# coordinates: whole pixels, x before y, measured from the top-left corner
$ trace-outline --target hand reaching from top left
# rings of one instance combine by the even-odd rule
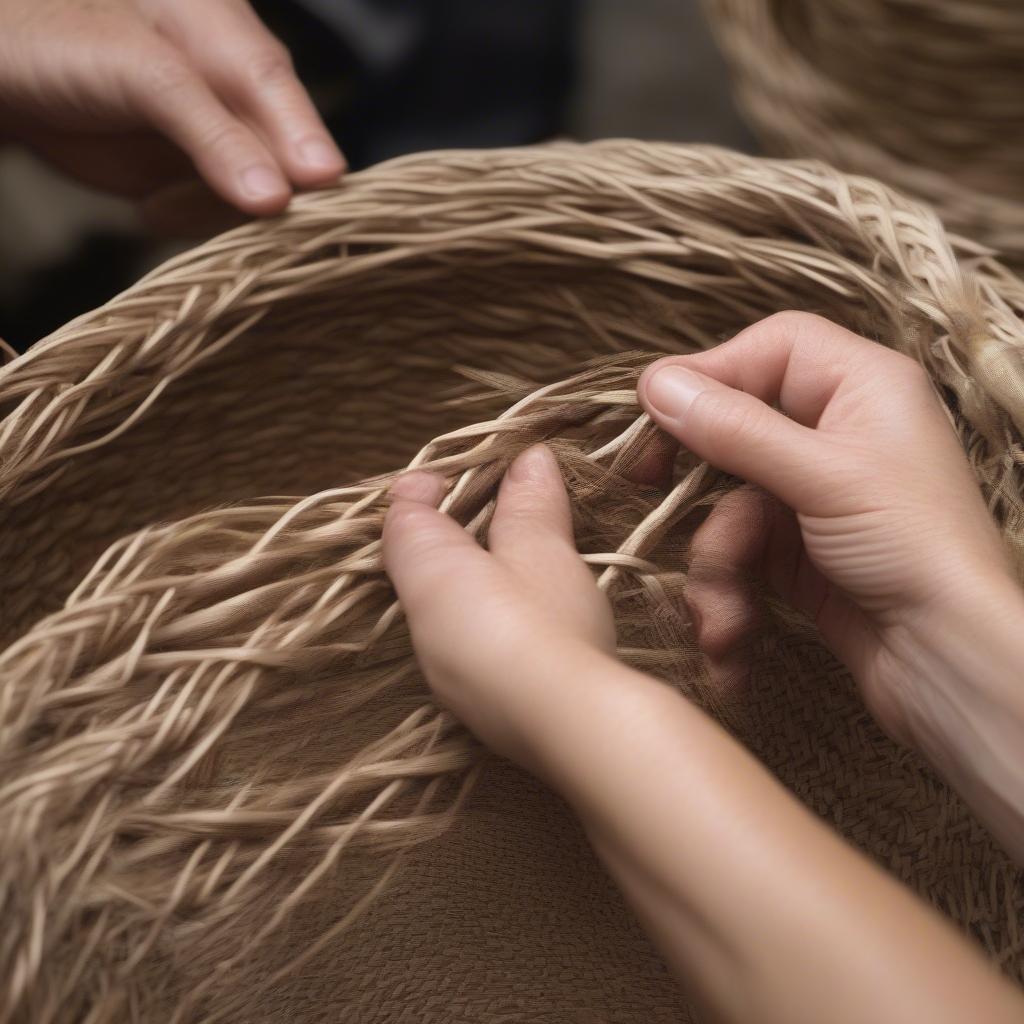
[[[247,214],[268,216],[285,208],[294,189],[322,186],[337,180],[346,164],[292,67],[288,52],[262,23],[245,0],[0,0],[0,137],[24,143],[59,168],[100,189],[140,199],[194,175],[192,167],[223,200]]]

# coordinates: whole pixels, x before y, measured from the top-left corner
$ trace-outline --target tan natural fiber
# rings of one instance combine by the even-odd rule
[[[624,481],[655,435],[634,402],[636,374],[655,354],[707,348],[758,318],[789,307],[819,312],[918,358],[936,382],[1005,539],[1023,565],[1024,285],[965,243],[950,243],[933,214],[874,183],[812,164],[757,160],[709,148],[612,143],[406,157],[352,177],[338,190],[299,199],[285,218],[239,229],[178,258],[0,370],[0,546],[3,646],[0,673],[0,1021],[668,1022],[688,1019],[684,1003],[557,800],[519,772],[495,763],[427,696],[379,557],[386,484],[406,464],[433,467],[453,482],[445,507],[483,538],[496,485],[511,456],[542,437],[558,452],[573,499],[578,541],[614,605],[623,657],[692,693],[727,720],[810,806],[964,926],[1011,976],[1022,977],[1022,879],[955,796],[870,721],[845,675],[806,625],[779,612],[760,640],[744,699],[720,709],[694,650],[684,602],[688,536],[733,481],[682,455],[668,492]]]
[[[868,174],[933,202],[950,227],[994,248],[1019,267],[1024,260],[1024,4],[1010,0],[704,0],[711,22],[734,69],[740,104],[767,144],[780,155],[823,158],[845,170]]]

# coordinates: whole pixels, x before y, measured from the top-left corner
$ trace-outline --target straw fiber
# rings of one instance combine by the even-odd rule
[[[1019,268],[1024,260],[1024,5],[1014,0],[704,0],[711,22],[733,69],[740,103],[752,124],[772,150],[781,155],[826,159],[841,169],[870,175],[933,202],[949,227],[994,248]]]
[[[578,541],[614,605],[623,657],[690,693],[723,719],[816,811],[955,920],[1012,976],[1022,978],[1021,876],[956,797],[915,756],[892,745],[866,715],[847,676],[806,624],[772,610],[741,696],[726,702],[705,677],[685,609],[688,539],[712,505],[738,483],[681,454],[668,490],[626,483],[626,473],[658,439],[634,402],[636,375],[656,354],[708,348],[755,320],[791,307],[823,314],[919,359],[937,384],[1006,542],[1022,564],[1023,284],[970,244],[948,239],[934,214],[871,180],[845,176],[820,164],[762,161],[704,147],[610,143],[410,156],[353,176],[339,189],[298,199],[285,217],[236,230],[179,257],[0,370],[0,907],[0,1021],[47,1021],[662,1022],[689,1020],[684,998],[633,922],[561,802],[515,769],[495,762],[428,698],[381,563],[379,539],[388,481],[406,465],[432,466],[451,481],[445,507],[482,538],[501,472],[517,452],[542,437],[556,450],[572,495]]]

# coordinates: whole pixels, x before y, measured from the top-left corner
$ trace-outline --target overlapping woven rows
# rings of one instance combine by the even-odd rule
[[[630,485],[624,476],[655,436],[633,398],[638,370],[655,355],[710,347],[755,320],[791,307],[821,313],[921,360],[947,405],[996,521],[1023,564],[1024,286],[987,256],[946,236],[934,214],[875,183],[815,164],[761,161],[710,148],[610,142],[595,145],[413,155],[353,176],[339,189],[299,199],[285,218],[238,229],[168,263],[106,306],[73,322],[0,371],[0,907],[0,1021],[33,1021],[669,1022],[688,1019],[685,1000],[625,910],[562,804],[524,774],[492,760],[427,696],[381,563],[379,540],[387,482],[408,464],[434,467],[452,481],[446,508],[483,538],[494,489],[510,456],[541,437],[558,452],[572,495],[578,540],[614,605],[623,656],[720,711],[694,650],[685,605],[688,537],[733,482],[682,454],[670,490]],[[1023,973],[1022,878],[962,804],[915,756],[892,745],[869,720],[848,678],[805,624],[782,617],[759,639],[746,697],[728,709],[728,722],[812,808],[964,927],[1011,976]]]
[[[734,72],[740,102],[755,129],[774,152],[785,156],[822,158],[845,170],[871,175],[934,203],[949,227],[996,249],[1019,269],[1024,264],[1024,6],[1015,0],[972,0],[963,4],[946,0],[704,0],[710,19]]]

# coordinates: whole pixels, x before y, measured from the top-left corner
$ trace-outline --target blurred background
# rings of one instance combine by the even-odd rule
[[[726,69],[696,0],[261,0],[253,4],[267,23],[291,48],[297,67],[354,170],[403,153],[435,148],[522,145],[559,137],[590,139],[619,136],[678,141],[704,141],[753,152],[755,145],[732,103]],[[80,313],[101,304],[188,241],[155,238],[140,229],[132,205],[91,192],[52,172],[24,150],[0,148],[0,336],[20,350]]]

